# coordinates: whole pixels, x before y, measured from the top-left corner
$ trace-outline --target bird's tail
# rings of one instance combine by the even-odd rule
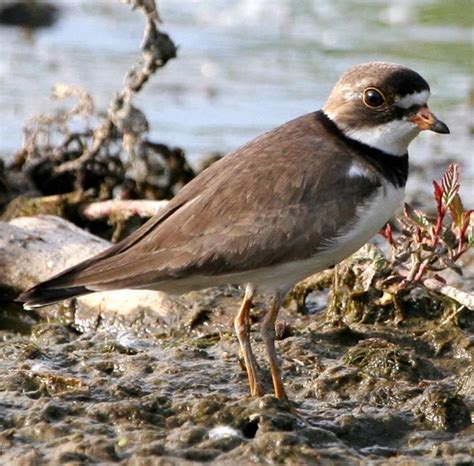
[[[119,277],[113,275],[113,280],[106,280],[107,272],[116,271],[118,267],[108,260],[130,250],[141,240],[152,231],[157,228],[188,201],[171,204],[133,233],[127,238],[96,255],[77,264],[63,271],[44,282],[37,285],[21,294],[16,300],[23,303],[24,309],[31,309],[46,306],[65,299],[76,297],[94,292],[124,288],[135,288],[138,283],[133,283],[129,280],[126,267],[124,267]],[[108,262],[108,266],[104,268],[96,267]]]
[[[22,302],[25,309],[32,309],[50,305],[62,300],[88,294],[94,292],[85,286],[59,287],[54,286],[55,279],[41,283],[26,291],[17,297],[15,301]]]

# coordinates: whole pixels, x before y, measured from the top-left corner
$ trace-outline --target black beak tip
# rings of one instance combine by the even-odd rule
[[[450,134],[450,131],[447,125],[443,122],[439,120],[438,119],[431,129],[435,132],[441,134]]]

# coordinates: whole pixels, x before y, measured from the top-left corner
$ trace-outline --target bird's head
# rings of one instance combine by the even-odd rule
[[[340,129],[346,136],[393,155],[406,155],[409,143],[423,130],[429,130],[443,134],[449,133],[449,128],[432,113],[427,104],[430,94],[430,86],[418,73],[401,65],[379,62],[373,62],[352,67],[343,74],[332,91],[323,109],[326,114]]]

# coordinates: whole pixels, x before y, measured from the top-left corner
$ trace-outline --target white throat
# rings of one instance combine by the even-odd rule
[[[337,119],[333,118],[329,112],[325,113],[339,128],[343,132],[345,136],[392,155],[400,156],[407,153],[409,144],[420,133],[420,128],[412,122],[404,119],[396,120],[380,125],[369,127],[352,128],[338,124]]]
[[[341,128],[345,135],[350,138],[358,141],[387,153],[400,156],[407,153],[409,144],[420,133],[420,128],[415,124],[407,120],[395,120],[384,124],[373,127],[365,127],[352,129],[350,128]]]

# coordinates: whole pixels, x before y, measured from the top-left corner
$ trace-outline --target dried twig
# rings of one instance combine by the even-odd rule
[[[107,200],[109,201],[98,202],[94,202],[81,207],[80,214],[88,220],[97,220],[114,216],[119,215],[124,218],[127,218],[132,216],[147,217],[151,217],[168,204],[168,201],[138,200]]]
[[[147,138],[149,124],[145,114],[132,104],[136,94],[142,90],[153,74],[169,60],[176,56],[176,47],[168,35],[159,31],[156,24],[159,19],[154,0],[125,0],[135,8],[140,8],[146,16],[144,37],[137,61],[125,75],[123,87],[111,101],[107,113],[97,109],[89,92],[77,86],[61,84],[54,87],[53,97],[57,99],[75,98],[72,105],[44,114],[37,115],[29,120],[25,126],[23,143],[9,169],[20,173],[30,182],[30,186],[44,195],[65,194],[73,192],[86,193],[89,200],[102,201],[108,199],[169,199],[186,183],[196,175],[187,162],[183,150],[178,147],[169,147]]]
[[[465,307],[470,310],[474,310],[474,295],[461,290],[449,285],[444,284],[432,278],[424,280],[423,285],[428,289],[435,292],[454,300]]]
[[[80,157],[57,166],[54,171],[58,174],[78,170],[87,162],[97,155],[101,147],[110,137],[115,126],[120,127],[124,132],[124,140],[130,141],[130,135],[133,141],[137,141],[137,136],[147,131],[148,127],[144,124],[136,124],[137,118],[137,109],[130,104],[134,94],[139,92],[156,70],[164,66],[170,59],[175,58],[177,49],[173,42],[167,34],[160,31],[155,24],[159,17],[154,0],[128,0],[134,7],[139,7],[143,9],[147,17],[147,23],[141,48],[142,54],[138,62],[127,72],[124,87],[114,98],[109,107],[109,111],[105,120],[95,128],[90,146],[86,148]]]

